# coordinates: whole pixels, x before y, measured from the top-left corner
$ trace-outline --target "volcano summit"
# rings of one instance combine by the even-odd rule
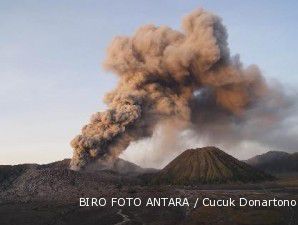
[[[269,175],[255,169],[245,163],[240,161],[215,147],[203,147],[205,148],[190,149],[185,151],[168,164],[165,168],[160,171],[153,181],[156,183],[183,184],[214,183],[241,182],[254,182],[272,179]]]

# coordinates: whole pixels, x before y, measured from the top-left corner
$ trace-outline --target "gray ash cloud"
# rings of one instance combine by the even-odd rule
[[[219,136],[226,131],[223,127],[229,127],[237,123],[242,123],[249,119],[247,113],[256,109],[256,113],[268,118],[275,118],[275,107],[284,104],[282,93],[268,86],[257,66],[243,67],[238,56],[230,56],[227,39],[228,35],[220,17],[204,10],[198,9],[186,16],[182,22],[182,31],[174,30],[166,26],[147,25],[140,28],[130,37],[122,36],[115,38],[109,46],[104,64],[105,68],[117,74],[119,78],[118,86],[104,97],[108,107],[107,111],[95,113],[91,118],[90,123],[84,126],[81,133],[71,141],[71,145],[74,151],[70,166],[74,169],[79,169],[99,159],[113,159],[118,157],[128,146],[132,142],[151,137],[157,125],[165,121],[172,121],[172,124],[179,124],[179,129],[191,127],[199,133],[203,130],[209,132],[216,127],[221,127],[221,130],[216,129],[215,135]],[[280,98],[280,102],[275,100]]]

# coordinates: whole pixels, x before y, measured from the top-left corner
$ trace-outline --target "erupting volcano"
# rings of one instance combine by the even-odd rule
[[[108,48],[107,57],[104,63],[105,68],[118,74],[119,80],[117,87],[105,96],[105,101],[108,107],[106,111],[95,113],[91,118],[90,123],[84,126],[81,133],[72,140],[71,144],[74,150],[71,165],[71,169],[79,169],[98,159],[112,160],[118,157],[128,146],[133,141],[137,141],[147,137],[151,137],[157,125],[165,121],[178,122],[181,129],[192,127],[208,131],[208,126],[214,122],[219,121],[226,124],[239,123],[246,120],[245,112],[266,99],[271,91],[256,66],[243,67],[238,56],[231,56],[228,48],[226,28],[222,24],[221,18],[209,12],[199,9],[186,16],[182,23],[183,31],[177,31],[165,26],[146,25],[138,29],[132,37],[116,37]]]

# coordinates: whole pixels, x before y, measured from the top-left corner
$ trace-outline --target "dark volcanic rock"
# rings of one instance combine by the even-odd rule
[[[191,149],[187,150],[181,154],[172,161],[153,178],[153,183],[158,183],[179,184],[184,185],[189,184],[216,183],[239,182],[254,182],[272,179],[272,177],[264,173],[253,168],[247,164],[238,160],[215,147],[203,147],[205,148]]]
[[[248,164],[258,169],[265,171],[269,173],[281,173],[298,172],[298,153],[296,153],[290,154],[285,152],[279,151],[269,151],[267,153],[253,157],[245,161]]]
[[[3,189],[7,188],[9,186],[20,176],[26,172],[27,170],[37,168],[38,165],[36,164],[20,164],[22,165],[17,165],[13,166],[9,165],[0,165],[0,190]]]
[[[133,184],[138,184],[139,180],[136,176],[128,175],[123,175],[112,170],[88,171],[73,171],[69,169],[69,159],[64,160],[44,165],[29,164],[10,166],[0,166],[0,199],[4,200],[17,199],[21,201],[25,201],[37,199],[48,200],[55,200],[70,201],[74,199],[77,200],[79,196],[90,195],[88,196],[104,194],[107,195],[117,192],[116,187],[124,183],[128,185]]]

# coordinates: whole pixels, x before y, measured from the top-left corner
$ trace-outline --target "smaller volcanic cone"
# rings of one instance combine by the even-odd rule
[[[230,182],[254,182],[272,179],[272,177],[264,173],[253,168],[245,163],[238,160],[219,149],[215,147],[203,147],[205,148],[190,149],[185,151],[168,164],[165,168],[161,170],[153,180],[154,183],[159,184],[163,183],[183,185],[194,184],[225,183]]]

